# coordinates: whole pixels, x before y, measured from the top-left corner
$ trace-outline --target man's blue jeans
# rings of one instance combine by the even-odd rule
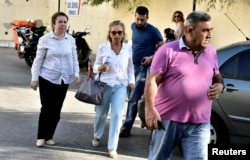
[[[150,146],[149,156],[148,159],[151,160],[169,160],[171,156],[173,149],[177,146],[175,145],[180,145],[183,153],[183,156],[184,160],[207,160],[208,145],[210,138],[210,124],[208,123],[197,124],[189,123],[180,123],[168,120],[164,120],[162,121],[165,127],[165,130],[154,130],[152,134],[152,140]]]
[[[125,121],[122,127],[122,130],[129,131],[130,131],[132,127],[134,122],[137,115],[137,106],[138,102],[142,96],[144,91],[145,81],[147,73],[147,71],[148,67],[141,68],[140,66],[135,67],[135,89],[128,92],[129,101],[128,102],[126,117]]]

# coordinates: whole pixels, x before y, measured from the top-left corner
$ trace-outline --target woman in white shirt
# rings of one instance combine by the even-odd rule
[[[69,84],[74,81],[77,85],[79,82],[79,67],[76,50],[76,46],[74,38],[66,33],[68,17],[65,13],[61,12],[56,12],[52,17],[52,21],[53,31],[47,34],[40,38],[38,43],[36,57],[33,63],[31,70],[32,77],[30,86],[33,90],[37,90],[38,84],[39,82],[39,88],[41,104],[42,105],[38,124],[38,130],[36,146],[41,148],[44,144],[49,145],[54,145],[55,143],[53,139],[53,136],[60,118],[61,109],[64,101]]]
[[[108,84],[108,86],[104,94],[103,105],[96,105],[95,108],[96,113],[94,119],[94,136],[92,140],[93,146],[99,146],[100,139],[102,138],[104,132],[107,116],[111,106],[111,110],[110,115],[111,116],[109,129],[108,148],[109,153],[110,157],[115,158],[117,155],[117,149],[119,137],[119,133],[122,122],[123,110],[124,105],[127,93],[127,88],[128,84],[133,90],[135,84],[134,69],[132,61],[132,48],[128,43],[124,43],[125,35],[125,26],[121,21],[117,20],[110,23],[108,32],[107,36],[108,42],[99,45],[96,58],[93,69],[94,73],[97,73],[97,77],[100,72],[101,72],[100,80]]]
[[[176,25],[175,30],[175,35],[176,39],[180,39],[184,33],[184,21],[185,21],[183,13],[180,11],[175,11],[172,16],[172,23],[173,21]]]

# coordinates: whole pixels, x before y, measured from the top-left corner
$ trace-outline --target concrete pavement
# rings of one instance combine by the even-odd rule
[[[4,89],[0,89],[1,100],[0,115],[1,122],[0,129],[1,127],[0,159],[3,160],[18,159],[22,160],[24,159],[28,160],[41,159],[54,159],[61,160],[72,159],[76,160],[84,159],[88,160],[97,159],[104,159],[109,158],[107,152],[106,148],[108,132],[108,120],[107,123],[107,127],[100,147],[92,147],[91,142],[93,127],[94,106],[81,103],[74,99],[74,91],[70,90],[67,95],[61,115],[61,120],[58,125],[54,138],[57,143],[57,146],[39,148],[35,147],[37,124],[40,106],[38,92],[35,92],[28,88],[10,87]],[[145,159],[147,156],[147,150],[148,146],[147,144],[149,131],[140,129],[138,122],[137,122],[130,138],[121,138],[118,149],[119,159]]]
[[[30,68],[25,64],[24,60],[20,60],[16,55],[15,49],[10,48],[0,48],[0,116],[0,159],[3,160],[72,160],[101,160],[110,159],[107,152],[108,125],[109,119],[108,117],[106,131],[99,147],[93,147],[91,144],[91,140],[93,133],[93,128],[94,106],[89,104],[82,103],[74,98],[77,87],[72,85],[71,85],[64,103],[61,115],[61,119],[58,125],[54,138],[57,144],[54,146],[47,146],[40,148],[35,147],[37,129],[37,125],[40,107],[39,91],[32,91],[29,87],[30,79]],[[148,151],[148,144],[150,131],[140,128],[140,121],[137,117],[132,132],[132,136],[129,138],[120,138],[119,142],[117,159],[122,160],[143,160],[147,159]],[[177,151],[172,159],[177,160],[181,159]],[[126,111],[126,103],[124,106],[124,118]]]

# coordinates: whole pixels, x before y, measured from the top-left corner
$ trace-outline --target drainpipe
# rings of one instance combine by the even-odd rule
[[[60,12],[60,0],[58,0],[58,12]]]
[[[197,10],[196,9],[196,1],[198,0],[193,0],[193,11]]]

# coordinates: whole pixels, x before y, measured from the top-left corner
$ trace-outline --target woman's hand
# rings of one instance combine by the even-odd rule
[[[38,82],[39,81],[31,81],[30,86],[32,89],[36,91],[37,90]]]
[[[78,85],[80,82],[80,78],[79,77],[75,77],[74,82],[75,85]]]
[[[135,88],[135,84],[131,83],[132,84],[129,84],[130,89],[133,90]]]
[[[98,68],[100,72],[108,72],[110,70],[110,66],[108,65],[102,64],[104,65],[99,66],[99,68]]]

